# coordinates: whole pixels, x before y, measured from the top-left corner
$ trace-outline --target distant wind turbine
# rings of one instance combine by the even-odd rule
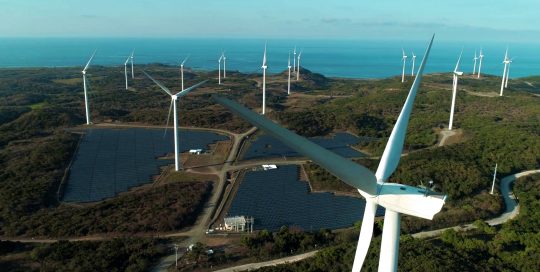
[[[287,92],[289,96],[290,94],[291,77],[291,71],[290,52],[289,50],[288,61],[288,83]]]
[[[130,58],[131,60],[131,71],[132,79],[134,79],[134,50],[133,50]]]
[[[414,52],[412,52],[412,63],[411,76],[414,76],[415,64],[416,54],[415,56]]]
[[[482,49],[480,49],[479,60],[479,65],[477,78],[480,78],[481,74],[481,70],[482,66],[483,58],[484,57]]]
[[[189,59],[189,55],[181,62],[180,66],[181,78],[181,89],[184,90],[184,66],[185,62]]]
[[[179,171],[181,168],[180,163],[180,159],[178,137],[178,127],[177,104],[177,100],[203,84],[207,81],[206,80],[196,84],[186,89],[174,94],[167,88],[158,81],[153,78],[147,73],[144,70],[143,73],[157,85],[167,94],[171,97],[171,102],[167,119],[166,129],[167,129],[169,120],[170,119],[171,109],[173,110],[173,116],[174,138],[174,142],[175,164],[175,171]]]
[[[402,72],[402,83],[404,82],[405,76],[405,70],[407,55],[406,55],[404,50],[402,47],[402,59],[403,63]]]
[[[218,84],[221,85],[221,62],[223,59],[223,52],[222,54],[218,60]]]
[[[262,66],[261,67],[263,70],[263,76],[262,89],[263,93],[262,102],[262,112],[263,116],[265,114],[266,100],[266,75],[267,63],[266,52],[267,48],[266,47],[266,42],[265,44],[263,58]]]
[[[282,142],[297,152],[308,158],[348,184],[356,188],[366,201],[364,214],[352,271],[357,272],[362,268],[372,238],[376,211],[378,205],[385,207],[385,212],[378,271],[397,271],[398,256],[400,235],[400,217],[402,213],[430,220],[441,210],[447,196],[432,191],[427,188],[422,188],[401,184],[387,182],[398,166],[403,148],[409,120],[415,99],[422,77],[423,70],[430,51],[433,40],[433,37],[430,42],[404,105],[389,138],[375,175],[371,170],[320,146],[282,127],[268,119],[251,111],[238,103],[217,95],[212,96],[214,100],[240,116],[244,119]]]
[[[474,62],[473,69],[473,73],[471,74],[475,75],[476,73],[477,59],[478,61],[477,53],[475,49],[474,59],[473,57]]]
[[[86,72],[91,62],[95,55],[96,51],[95,49],[94,51],[87,63],[82,71],[83,79],[84,97],[85,103],[86,123],[88,125],[91,123],[89,111],[89,104],[88,100],[87,89]]]
[[[301,50],[299,54],[298,53],[297,69],[296,73],[297,79],[296,77],[297,82],[299,80],[300,72],[300,68],[301,56],[303,51]]]
[[[503,92],[505,87],[506,76],[507,78],[508,67],[510,63],[510,61],[508,57],[508,47],[506,50],[504,59],[502,63],[504,64],[504,67],[502,79],[500,91],[500,96],[503,96]]]
[[[464,74],[462,73],[464,72],[458,71],[461,57],[462,57],[463,50],[462,50],[459,57],[454,70],[453,73],[453,88],[451,109],[448,129],[452,131],[453,125],[453,119],[455,106],[455,102],[457,93],[458,77]]]
[[[223,55],[223,77],[225,80],[226,76],[226,56],[224,52],[222,53]]]
[[[128,78],[127,69],[127,65],[131,58],[131,54],[126,60],[124,64],[125,76],[125,89],[128,90]]]
[[[509,59],[506,77],[505,84],[505,88],[507,88],[509,77],[511,63],[512,63],[514,58],[510,58],[512,59]]]
[[[293,73],[297,72],[296,71],[296,54],[297,56],[296,47],[295,45],[293,52]]]

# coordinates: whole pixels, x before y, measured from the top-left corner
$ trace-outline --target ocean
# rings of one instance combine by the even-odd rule
[[[288,53],[292,53],[295,44],[298,52],[302,51],[301,66],[312,71],[331,77],[358,78],[382,78],[400,75],[402,70],[402,46],[407,52],[406,74],[411,74],[411,52],[416,53],[416,68],[418,68],[428,41],[426,36],[426,41],[320,40],[294,40],[276,39],[272,40],[244,39],[177,38],[173,39],[143,38],[0,38],[0,68],[27,67],[53,67],[84,66],[94,49],[98,51],[92,64],[107,66],[121,66],[134,48],[135,52],[135,64],[160,63],[177,66],[186,56],[190,56],[185,66],[195,70],[217,70],[219,56],[223,50],[227,57],[227,71],[234,70],[248,73],[260,72],[265,41],[267,45],[268,73],[279,73],[287,68]],[[502,75],[504,54],[507,44],[493,42],[484,44],[452,42],[435,40],[430,58],[426,66],[426,72],[449,72],[453,70],[460,52],[463,47],[463,55],[460,70],[466,73],[472,73],[474,52],[482,47],[485,56],[482,68],[483,73]],[[509,44],[509,54],[513,61],[510,72],[510,78],[540,75],[540,46],[536,44]]]

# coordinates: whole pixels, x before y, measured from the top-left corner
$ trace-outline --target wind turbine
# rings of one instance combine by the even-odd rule
[[[82,71],[83,79],[84,97],[85,103],[86,123],[88,125],[89,125],[91,121],[90,120],[89,107],[87,91],[86,71],[95,55],[96,51],[95,49],[94,51],[87,63]]]
[[[507,88],[509,77],[510,68],[511,64],[512,63],[514,58],[512,58],[508,60],[508,66],[507,71],[505,84],[505,88]]]
[[[500,92],[500,96],[503,96],[503,92],[505,87],[505,83],[507,75],[508,67],[510,63],[510,61],[508,57],[508,47],[506,50],[504,59],[502,63],[504,64],[504,67],[502,79]]]
[[[189,56],[189,55],[181,62],[180,66],[181,78],[181,89],[184,90],[184,74],[183,70],[185,62],[188,60]]]
[[[164,86],[158,81],[153,78],[147,73],[144,70],[143,73],[157,85],[167,94],[171,97],[171,102],[167,119],[166,129],[167,128],[172,108],[173,112],[173,116],[174,138],[174,142],[175,164],[175,171],[177,171],[181,168],[180,163],[180,159],[178,137],[178,129],[177,106],[177,100],[203,84],[207,81],[206,80],[196,84],[175,94],[172,93],[169,89]]]
[[[293,56],[293,73],[297,72],[296,71],[296,53],[297,55],[296,50],[296,46],[294,47]]]
[[[463,52],[463,50],[462,50],[459,57],[454,70],[453,73],[453,88],[451,109],[448,129],[452,131],[453,123],[453,119],[455,106],[455,102],[457,93],[458,77],[464,74],[462,73],[464,72],[458,71],[461,57]]]
[[[493,195],[494,193],[494,189],[496,178],[497,172],[497,168],[498,164],[496,163],[494,172],[493,177],[492,185],[490,194]]]
[[[290,95],[291,73],[290,51],[289,50],[288,61],[288,84],[287,91],[288,95]]]
[[[473,73],[471,74],[475,75],[476,73],[476,69],[478,57],[477,58],[477,53],[475,50],[474,59],[473,57],[474,62],[473,69]]]
[[[298,56],[298,60],[297,65],[298,65],[296,73],[297,79],[296,77],[297,82],[299,80],[300,72],[300,63],[302,52],[301,50]]]
[[[411,76],[414,76],[414,72],[415,64],[416,54],[415,56],[414,52],[412,52],[412,63]]]
[[[224,52],[222,53],[223,57],[223,77],[225,80],[226,76],[226,57],[224,53]]]
[[[131,56],[127,56],[129,57],[127,58],[124,64],[125,76],[125,89],[128,90],[128,78],[127,69],[127,65],[131,58]]]
[[[131,60],[131,71],[132,79],[134,79],[134,50],[133,50],[130,58]]]
[[[482,65],[483,57],[484,57],[482,49],[480,49],[479,60],[479,65],[477,78],[480,78]]]
[[[395,183],[387,183],[388,179],[396,169],[402,153],[407,128],[415,97],[421,81],[424,67],[430,51],[434,35],[427,48],[416,77],[400,114],[393,129],[383,154],[378,168],[375,174],[370,170],[316,144],[282,127],[268,119],[255,113],[235,102],[217,95],[213,95],[213,99],[217,102],[282,142],[297,152],[307,157],[327,170],[348,184],[358,189],[359,193],[366,199],[366,204],[359,239],[352,271],[356,272],[360,270],[367,253],[372,236],[376,209],[379,204],[386,208],[383,230],[379,263],[379,271],[396,271],[398,258],[400,227],[400,214],[402,213],[431,220],[441,209],[445,202],[446,196],[427,189]]]
[[[405,76],[405,71],[406,61],[407,55],[406,55],[404,50],[402,47],[402,59],[403,63],[402,74],[402,83],[404,82]]]
[[[223,52],[222,54],[218,60],[218,84],[221,85],[221,62],[223,59]]]
[[[263,81],[262,86],[263,90],[262,105],[262,113],[264,116],[265,112],[265,108],[266,104],[265,100],[266,92],[266,71],[267,67],[266,50],[266,43],[265,45],[263,58],[263,62],[261,67],[263,70]]]

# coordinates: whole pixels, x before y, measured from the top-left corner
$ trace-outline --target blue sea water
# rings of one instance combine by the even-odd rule
[[[225,51],[227,58],[227,70],[237,70],[243,72],[260,72],[263,48],[266,41],[268,45],[268,64],[270,73],[277,73],[286,69],[288,54],[296,44],[298,51],[303,51],[301,62],[303,67],[330,77],[363,78],[382,78],[401,74],[401,47],[405,49],[409,55],[406,71],[411,72],[410,56],[413,50],[417,56],[416,68],[418,67],[429,37],[424,41],[322,40],[292,40],[220,39],[200,38],[196,39],[182,38],[173,39],[141,38],[0,38],[0,67],[44,67],[83,66],[86,62],[94,49],[98,50],[93,64],[111,66],[121,66],[133,48],[135,51],[135,63],[159,63],[178,65],[185,56],[191,56],[185,66],[198,70],[216,70],[221,51]],[[461,70],[467,73],[472,72],[474,51],[483,48],[484,54],[483,72],[498,75],[502,74],[502,62],[507,44],[490,42],[484,44],[441,41],[435,40],[430,58],[425,72],[452,72],[462,47],[464,51]],[[514,59],[510,74],[511,78],[535,75],[540,75],[540,46],[536,44],[509,44],[509,53]]]

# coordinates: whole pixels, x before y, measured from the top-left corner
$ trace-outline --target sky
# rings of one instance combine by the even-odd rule
[[[379,0],[375,1],[357,0],[275,0],[268,1],[246,0],[87,0],[0,0],[0,37],[104,37],[215,38],[242,38],[353,39],[424,40],[435,32],[440,40],[469,41],[540,42],[540,27],[538,13],[540,9],[540,0],[489,1],[455,0],[450,1],[432,0]]]

